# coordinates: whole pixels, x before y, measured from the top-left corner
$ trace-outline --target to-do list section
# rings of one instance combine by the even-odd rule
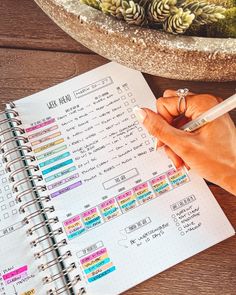
[[[110,87],[113,82],[111,77],[107,77],[79,90],[73,92],[77,100],[77,104],[71,107],[66,109],[63,115],[56,118],[58,122],[64,130],[67,135],[67,140],[73,156],[78,165],[82,181],[86,183],[101,175],[108,175],[107,181],[103,183],[104,189],[108,189],[116,184],[116,179],[109,181],[109,174],[117,168],[153,151],[153,145],[150,139],[145,132],[136,119],[132,110],[137,104],[135,96],[127,83],[117,86]],[[138,171],[126,171],[120,180],[135,177]],[[100,87],[97,93],[97,87]],[[89,100],[87,96],[89,93]]]
[[[41,99],[37,101],[38,114],[32,118],[27,110],[21,108],[22,120],[32,148],[51,198],[58,199],[76,190],[88,199],[96,188],[96,194],[93,199],[95,205],[100,202],[104,195],[110,196],[111,192],[118,194],[121,185],[126,192],[130,185],[134,186],[138,178],[141,182],[151,178],[152,172],[142,168],[148,158],[155,157],[153,140],[137,120],[133,112],[134,106],[142,106],[153,107],[155,98],[141,74],[132,70],[128,70],[126,75],[119,75],[122,66],[115,64],[105,67],[96,75],[96,70],[66,82],[53,88],[47,90],[47,95],[42,94]],[[168,171],[169,167],[160,168],[157,174]],[[136,83],[133,82],[133,78],[130,74],[134,75]],[[147,102],[143,99],[147,96]],[[134,183],[128,185],[129,181]]]

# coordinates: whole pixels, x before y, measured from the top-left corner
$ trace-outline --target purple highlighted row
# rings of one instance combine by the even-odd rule
[[[56,182],[52,184],[47,187],[50,191],[51,190],[68,182],[79,177],[79,174],[77,173],[74,174],[66,178]]]
[[[77,182],[70,185],[55,192],[51,194],[52,199],[53,198],[58,196],[71,190],[82,185],[82,181],[77,181]]]

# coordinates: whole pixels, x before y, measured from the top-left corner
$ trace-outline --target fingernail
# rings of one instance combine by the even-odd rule
[[[158,149],[158,139],[156,137],[154,144],[154,148],[156,152]]]
[[[147,115],[147,113],[142,109],[138,107],[134,107],[133,110],[134,113],[137,119],[140,123],[143,123]]]

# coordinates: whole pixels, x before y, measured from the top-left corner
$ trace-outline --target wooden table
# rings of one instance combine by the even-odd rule
[[[0,0],[0,88],[1,108],[8,101],[18,99],[63,81],[108,62],[104,58],[95,54],[69,37],[50,20],[37,6],[32,0]],[[169,295],[188,294],[225,295],[236,294],[236,238],[235,236],[185,261],[135,287],[126,292],[127,295],[143,294],[148,295]],[[201,93],[214,93],[225,98],[235,92],[236,82],[217,83],[189,82],[166,79],[149,75],[144,75],[150,86],[157,97],[161,95],[164,89],[168,88],[177,89],[181,87],[188,87],[191,91]],[[235,229],[236,227],[236,198],[215,185],[209,185],[211,190]],[[232,112],[232,117],[236,123],[236,112]]]

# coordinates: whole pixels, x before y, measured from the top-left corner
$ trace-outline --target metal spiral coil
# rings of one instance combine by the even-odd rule
[[[12,180],[11,176],[9,176],[10,183],[11,182],[13,182],[14,183],[12,189],[14,192],[18,192],[19,191],[18,186],[19,186],[29,181],[35,180],[39,181],[39,182],[43,180],[43,177],[40,175],[33,175],[29,177],[24,177],[24,178],[20,180],[15,182],[15,181]]]
[[[24,172],[27,170],[31,170],[35,172],[39,170],[39,167],[36,165],[29,165],[22,167],[18,169],[17,169],[9,174],[9,178],[10,182],[14,182],[15,181],[14,178],[15,175],[19,175],[19,173]]]
[[[32,148],[28,146],[20,146],[22,147],[16,146],[18,147],[15,147],[3,153],[3,160],[6,164],[8,161],[7,157],[13,153],[20,152],[20,151],[23,152],[21,151],[25,152],[24,151],[29,153],[32,152]]]
[[[4,114],[9,113],[13,114],[14,117],[18,117],[19,116],[18,112],[12,109],[5,109],[4,111],[0,111],[0,115]]]
[[[55,218],[50,218],[47,220],[41,222],[35,225],[28,229],[26,233],[28,234],[26,235],[33,235],[33,233],[41,228],[48,226],[48,225],[58,223],[59,221],[58,217],[53,217]]]
[[[72,256],[72,255],[71,251],[67,251],[67,252],[60,256],[50,261],[45,264],[42,264],[38,266],[38,269],[41,271],[43,271],[57,264],[58,264],[58,262],[64,261],[66,259]]]
[[[14,193],[17,193],[16,198],[17,203],[22,203],[19,208],[19,212],[27,215],[22,221],[23,224],[29,224],[36,218],[41,216],[45,219],[37,223],[32,226],[26,231],[27,235],[32,235],[43,228],[47,229],[47,233],[38,235],[35,239],[30,242],[31,247],[36,247],[47,239],[49,246],[34,254],[35,260],[47,255],[51,252],[57,255],[54,259],[44,264],[39,265],[38,270],[43,271],[57,265],[61,267],[58,273],[43,278],[43,284],[51,283],[59,279],[64,279],[64,284],[62,288],[48,290],[47,294],[55,295],[68,293],[73,294],[73,288],[81,279],[79,275],[70,280],[69,273],[76,269],[76,265],[73,261],[67,268],[63,261],[73,256],[69,250],[61,255],[59,249],[67,245],[66,239],[62,239],[58,243],[54,237],[63,234],[63,230],[61,227],[54,229],[50,226],[59,222],[58,217],[48,217],[49,214],[55,211],[54,206],[45,206],[43,205],[51,200],[50,195],[40,195],[39,192],[43,192],[47,190],[46,185],[37,185],[43,179],[42,174],[33,173],[41,170],[36,164],[36,158],[32,153],[32,147],[27,144],[29,141],[27,137],[18,113],[15,109],[15,104],[11,102],[7,106],[9,107],[0,113],[6,116],[0,120],[0,125],[4,124],[4,127],[10,126],[4,129],[0,129],[0,137],[3,137],[0,141],[0,153],[2,153],[2,160],[5,165],[6,172],[9,173],[9,181],[13,184],[12,189]],[[34,207],[38,208],[33,213],[27,214],[28,208]],[[85,289],[80,287],[78,295],[85,294]],[[28,183],[31,187],[24,190],[21,186]],[[13,167],[19,163],[23,163],[22,167],[16,169]],[[9,145],[16,142],[18,146],[9,147]],[[29,201],[28,196],[33,196]]]
[[[17,203],[20,202],[22,202],[22,197],[23,197],[31,193],[36,192],[43,191],[41,192],[46,191],[46,187],[44,185],[42,186],[33,186],[33,187],[22,192],[17,195],[16,198],[15,197]]]
[[[8,133],[11,132],[18,132],[22,135],[23,134],[25,134],[25,130],[22,128],[15,126],[2,130],[0,133],[0,136],[4,136],[3,135]]]
[[[30,161],[31,163],[35,161],[37,159],[33,156],[29,155],[23,155],[25,156],[21,156],[17,157],[13,160],[7,162],[5,169],[7,173],[10,172],[12,172],[11,167],[13,165],[20,162],[21,161]]]
[[[43,282],[44,284],[52,282],[60,278],[66,274],[68,274],[75,269],[76,269],[76,265],[75,263],[71,263],[67,268],[56,274],[49,276],[47,276],[43,278]]]
[[[34,205],[34,204],[42,202],[42,201],[47,202],[51,200],[50,196],[45,196],[43,197],[37,198],[29,201],[20,206],[19,211],[21,213],[25,213],[26,211],[25,209],[32,205]]]
[[[56,249],[58,249],[62,247],[67,245],[67,243],[66,239],[64,239],[62,240],[56,244],[54,244],[46,248],[41,251],[34,254],[35,258],[38,259],[45,255],[46,255]]]
[[[59,288],[54,290],[50,289],[47,294],[50,295],[57,295],[64,294],[64,292],[65,292],[72,289],[81,279],[79,275],[77,276],[70,282],[63,287]],[[80,288],[79,293],[75,294],[78,295],[82,295],[86,293],[86,292],[85,288]]]
[[[0,120],[0,125],[3,124],[9,123],[9,124],[13,122],[17,124],[17,126],[19,126],[23,123],[18,119],[14,118],[9,118],[11,119],[8,118],[4,118],[6,119]]]
[[[58,229],[52,231],[47,233],[48,234],[43,235],[32,241],[31,240],[31,244],[30,242],[31,246],[36,247],[38,244],[51,237],[56,237],[54,236],[59,235],[63,233],[63,232],[62,228],[58,228]]]
[[[28,215],[26,215],[28,216],[24,218],[22,222],[24,223],[22,224],[29,224],[30,220],[36,217],[36,216],[44,214],[48,212],[50,213],[55,211],[55,209],[52,205],[51,207],[46,207],[42,209],[40,209]]]

